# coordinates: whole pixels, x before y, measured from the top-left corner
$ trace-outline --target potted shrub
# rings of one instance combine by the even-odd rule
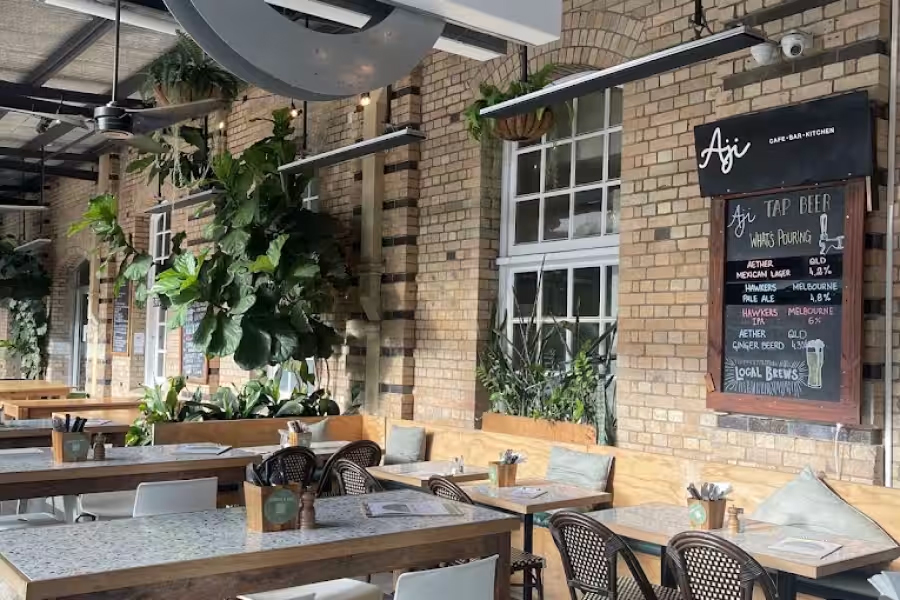
[[[178,31],[178,41],[174,48],[154,61],[147,69],[143,93],[146,98],[153,97],[159,106],[184,103],[208,99],[234,100],[242,84],[239,79],[221,67],[188,36]]]
[[[544,135],[554,124],[554,116],[550,107],[543,107],[531,112],[505,118],[495,119],[481,116],[480,111],[486,108],[517,97],[542,89],[550,83],[550,76],[555,65],[550,64],[530,75],[524,80],[511,81],[505,91],[490,83],[482,83],[479,87],[479,98],[464,111],[468,133],[476,140],[480,140],[485,133],[491,134],[501,139],[516,142],[523,142],[537,139]]]

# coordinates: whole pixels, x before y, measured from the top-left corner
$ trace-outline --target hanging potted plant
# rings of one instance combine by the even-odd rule
[[[482,83],[479,88],[480,97],[464,111],[468,133],[476,140],[480,140],[486,132],[506,141],[523,142],[539,139],[553,126],[554,116],[550,107],[542,107],[530,112],[499,119],[485,117],[480,114],[483,109],[541,89],[550,83],[550,77],[555,65],[550,64],[520,80],[511,82],[505,91],[492,84]]]
[[[153,97],[159,107],[208,99],[234,100],[243,82],[221,67],[188,36],[178,31],[178,41],[174,48],[154,61],[147,69],[143,92],[146,98]]]

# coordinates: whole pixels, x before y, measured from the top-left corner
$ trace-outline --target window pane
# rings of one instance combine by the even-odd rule
[[[611,337],[608,336],[600,346],[599,353],[604,355],[611,352],[613,355],[617,355],[618,332]],[[613,325],[611,322],[604,325],[604,332],[608,332],[612,329]],[[614,360],[609,372],[615,372],[615,362]],[[612,345],[610,348],[610,338],[612,341]]]
[[[523,195],[540,192],[540,152],[529,152],[518,156],[517,173],[517,180],[516,195]]]
[[[546,136],[548,141],[572,137],[572,112],[565,102],[552,107],[554,119],[554,124]]]
[[[525,273],[516,273],[514,276],[513,291],[514,295],[514,303],[513,312],[516,317],[529,317],[533,314],[535,302],[537,298],[538,278],[538,272],[529,272]]]
[[[566,329],[560,324],[549,324],[545,323],[541,328],[542,340],[542,359],[544,364],[553,365],[560,364],[566,360]]]
[[[318,182],[318,178],[314,177],[309,181],[303,198],[309,198],[318,196],[319,192]],[[290,373],[286,373],[287,376],[290,377]]]
[[[544,271],[542,275],[542,299],[543,303],[542,308],[542,317],[563,317],[567,316],[567,284],[568,270],[562,270]]]
[[[601,287],[601,267],[590,267],[573,269],[573,300],[572,315],[582,317],[600,317]]]
[[[599,130],[604,128],[605,111],[605,92],[601,91],[578,98],[577,103],[576,130],[577,134],[584,134]]]
[[[536,242],[538,238],[539,208],[540,199],[536,199],[515,203],[515,244],[521,243]]]
[[[568,239],[569,235],[569,194],[548,197],[544,199],[544,213],[543,240],[549,240]]]
[[[161,378],[165,376],[165,354],[158,354],[157,357],[156,367],[155,371],[155,375],[157,378]]]
[[[620,192],[620,188],[616,186],[608,188],[607,208],[606,219],[606,233],[619,233]]]
[[[604,190],[601,188],[593,190],[575,193],[574,222],[574,237],[577,238],[603,234],[602,218],[603,212],[603,196]]]
[[[574,353],[578,353],[588,345],[595,343],[599,336],[600,324],[588,324],[580,323],[575,333],[575,338],[573,343],[572,350]]]
[[[621,176],[621,162],[622,140],[622,136],[621,132],[610,133],[609,148],[609,179],[619,179]]]
[[[576,155],[575,183],[577,185],[603,181],[604,177],[603,169],[605,136],[602,135],[577,142]]]
[[[610,94],[610,127],[621,125],[623,121],[623,92],[621,88],[612,88],[609,90]]]
[[[547,149],[547,162],[545,172],[545,188],[547,191],[569,187],[571,178],[571,144],[563,144]]]
[[[617,316],[618,289],[618,267],[614,265],[606,268],[606,297],[604,311],[605,309],[605,316],[613,317]]]
[[[536,330],[532,327],[528,327],[526,323],[513,323],[512,327],[513,359],[514,366],[519,366],[525,363],[532,364],[539,359],[535,345],[537,338]]]

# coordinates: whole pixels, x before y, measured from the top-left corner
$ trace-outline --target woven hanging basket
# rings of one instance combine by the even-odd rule
[[[554,117],[552,111],[548,108],[544,109],[540,117],[536,111],[501,119],[497,119],[495,129],[496,136],[504,140],[515,142],[525,142],[535,140],[547,133],[554,123]]]

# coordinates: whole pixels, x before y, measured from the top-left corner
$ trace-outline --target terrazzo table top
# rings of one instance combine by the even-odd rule
[[[239,449],[233,449],[218,455],[200,454],[184,454],[177,452],[177,445],[125,447],[107,448],[107,460],[60,463],[53,461],[51,448],[30,448],[11,450],[0,450],[0,485],[28,481],[40,481],[86,477],[110,476],[162,470],[168,471],[202,467],[239,467],[255,460],[259,455]]]
[[[227,572],[231,573],[282,564],[287,565],[348,555],[363,544],[370,552],[374,547],[395,548],[447,539],[457,539],[509,532],[519,527],[517,518],[481,507],[461,505],[462,514],[458,516],[367,518],[362,503],[373,501],[421,501],[426,496],[412,489],[375,494],[321,499],[316,502],[318,529],[269,533],[247,532],[243,507],[191,513],[37,528],[0,533],[0,575],[15,597],[22,598],[27,587],[30,600],[52,597],[53,590],[73,594],[131,586],[147,580],[157,583],[177,578],[178,568],[165,566],[191,562],[183,578]]]
[[[376,479],[396,482],[414,487],[427,488],[430,477],[439,475],[457,483],[485,480],[489,477],[487,468],[473,465],[465,465],[462,473],[452,473],[452,461],[423,461],[411,463],[379,466],[368,468],[369,473]]]
[[[485,483],[465,485],[461,488],[477,503],[492,506],[524,515],[564,508],[591,506],[612,501],[612,494],[539,479],[526,479],[518,481],[516,486],[508,487],[498,487]]]
[[[778,525],[742,518],[743,533],[732,533],[727,529],[713,530],[712,533],[734,543],[750,554],[765,567],[810,578],[818,578],[842,572],[851,569],[890,561],[900,556],[900,547],[828,534],[803,527]],[[663,546],[677,533],[691,530],[687,507],[658,503],[591,512],[586,514],[602,523],[621,536]],[[821,559],[794,553],[773,551],[769,547],[787,538],[796,538],[826,541],[841,545],[841,548]]]
[[[310,448],[319,459],[326,459],[351,442],[343,440],[332,441],[312,442]],[[265,446],[242,447],[241,450],[266,456],[271,454],[281,449],[280,445],[263,445]]]

